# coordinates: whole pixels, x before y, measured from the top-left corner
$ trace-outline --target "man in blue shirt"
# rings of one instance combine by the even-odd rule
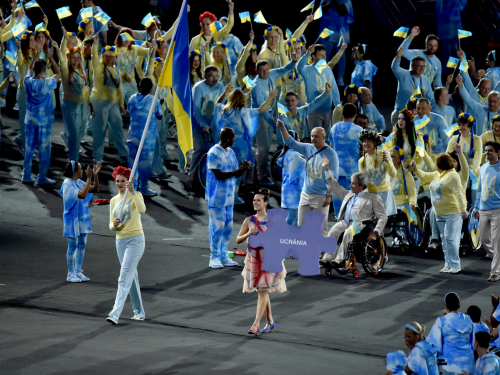
[[[53,57],[54,52],[54,48],[58,48],[57,44],[53,40],[49,53],[49,59],[55,74],[53,77],[45,78],[45,74],[47,66],[47,62],[40,59],[40,53],[43,46],[38,43],[37,48],[38,51],[30,66],[29,72],[24,79],[24,84],[27,94],[27,109],[25,119],[25,154],[23,167],[22,180],[23,183],[33,183],[34,179],[31,177],[32,161],[35,151],[38,147],[39,167],[39,171],[37,181],[37,185],[54,184],[55,181],[46,177],[50,162],[51,152],[51,126],[55,122],[51,91],[57,88],[57,82],[61,76],[59,68]]]
[[[316,127],[322,127],[328,135],[331,127],[331,117],[332,103],[336,105],[340,103],[340,96],[337,84],[333,75],[331,68],[327,66],[320,68],[317,63],[323,61],[326,66],[326,51],[324,46],[320,44],[316,44],[309,47],[306,54],[300,59],[297,65],[297,69],[304,79],[305,84],[307,104],[309,104],[322,93],[327,82],[332,86],[331,100],[326,101],[308,116],[309,128],[312,134],[312,129]],[[312,60],[312,65],[308,64],[310,57]]]
[[[417,114],[414,120],[415,121],[422,119],[426,116],[429,118],[429,122],[424,127],[417,130],[419,132],[429,136],[429,143],[433,151],[436,155],[440,153],[445,152],[448,145],[449,139],[445,131],[447,126],[445,119],[440,115],[431,112],[431,106],[429,100],[422,98],[417,101]]]
[[[375,128],[379,131],[383,131],[386,129],[385,120],[382,114],[378,111],[377,107],[373,104],[372,99],[372,93],[370,89],[366,87],[360,87],[362,93],[359,99],[361,105],[360,112],[368,118],[368,128],[374,130]]]
[[[245,170],[249,170],[252,166],[251,162],[243,161],[238,167],[238,162],[234,151],[230,148],[233,144],[235,139],[235,133],[231,128],[223,127],[220,133],[220,142],[209,149],[207,157],[207,182],[205,199],[208,201],[209,221],[209,237],[211,254],[210,257],[209,267],[214,268],[222,268],[225,266],[236,266],[238,263],[231,260],[228,256],[228,244],[232,232],[233,222],[234,195],[236,179],[242,175]]]
[[[441,78],[442,70],[442,65],[440,60],[435,54],[439,46],[439,38],[435,35],[431,34],[427,36],[425,40],[426,46],[426,50],[418,49],[408,49],[409,46],[412,40],[420,34],[420,27],[413,27],[409,36],[405,39],[401,45],[404,51],[403,57],[411,61],[416,56],[420,56],[424,58],[426,64],[424,74],[432,84],[435,89],[443,86]]]
[[[338,178],[339,168],[338,156],[334,150],[326,144],[326,134],[323,128],[318,127],[313,129],[311,133],[311,144],[301,143],[294,140],[289,134],[283,122],[278,119],[277,127],[281,133],[284,141],[287,146],[303,155],[306,160],[306,175],[298,209],[298,226],[302,225],[304,221],[304,213],[307,211],[314,211],[319,212],[325,215],[322,230],[323,236],[326,236],[328,232],[328,214],[332,196],[331,191],[326,180],[325,173],[322,164],[322,157],[324,156],[329,160],[332,172],[335,178]]]
[[[486,250],[487,256],[493,259],[490,274],[488,281],[500,281],[500,164],[499,159],[500,143],[496,142],[485,142],[486,163],[481,167],[480,178],[476,196],[474,216],[479,220],[479,229],[483,246]]]
[[[273,134],[274,122],[278,115],[277,106],[277,101],[275,98],[266,111],[259,115],[259,123],[257,132],[254,138],[255,145],[257,150],[256,154],[259,183],[262,186],[271,186],[274,184],[270,181],[269,152]],[[256,86],[251,89],[251,108],[259,108],[269,97],[270,93],[276,89],[275,80],[292,71],[295,66],[298,56],[293,52],[292,59],[286,66],[280,68],[270,69],[269,63],[265,60],[258,61],[256,66],[257,70],[257,76],[254,81]]]
[[[476,362],[474,375],[494,375],[498,374],[500,369],[500,365],[499,360],[495,353],[488,350],[491,345],[491,336],[489,332],[477,332],[474,336],[474,351],[478,353],[478,358]],[[458,374],[462,375],[463,373]]]
[[[404,70],[400,65],[404,50],[400,47],[397,51],[397,55],[392,63],[392,69],[398,81],[398,85],[394,110],[391,117],[392,126],[396,124],[399,111],[404,109],[407,102],[412,96],[427,98],[430,102],[432,107],[434,104],[434,100],[433,91],[429,79],[424,74],[426,63],[424,58],[420,56],[415,56],[411,62],[411,70]],[[420,93],[416,92],[419,88]]]
[[[435,113],[441,116],[445,119],[446,125],[449,127],[457,121],[455,109],[448,105],[450,100],[450,95],[447,89],[442,87],[439,87],[434,90],[435,105],[431,107],[431,112]]]
[[[218,69],[214,66],[210,65],[205,68],[204,73],[204,80],[195,84],[192,90],[193,102],[193,115],[192,120],[193,134],[193,151],[190,170],[188,177],[188,186],[192,188],[194,183],[198,178],[198,170],[200,162],[204,154],[208,152],[213,143],[213,131],[216,129],[214,121],[215,106],[218,99],[225,89],[223,84],[219,80],[219,74]]]

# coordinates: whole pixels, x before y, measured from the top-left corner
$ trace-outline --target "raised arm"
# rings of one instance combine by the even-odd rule
[[[250,52],[253,45],[254,35],[253,29],[250,33],[249,37],[249,41],[246,45],[243,51],[236,64],[235,70],[238,82],[240,86],[240,88],[243,84],[242,80],[246,75],[246,69],[245,65],[250,55]]]
[[[219,41],[226,38],[230,33],[234,24],[234,3],[230,0],[228,2],[228,4],[229,12],[227,24],[216,33],[212,36],[215,41]]]
[[[409,36],[405,39],[404,40],[400,46],[403,50],[403,55],[407,60],[411,60],[415,55],[414,51],[409,50],[409,47],[414,38],[419,35],[420,31],[420,27],[413,27]]]
[[[52,46],[49,50],[49,59],[51,63],[52,67],[53,70],[55,74],[53,77],[57,83],[61,76],[61,71],[54,58],[54,50],[58,50],[58,44],[53,39],[52,42]]]
[[[307,27],[313,20],[313,16],[311,15],[309,16],[307,16],[305,20],[297,30],[292,34],[291,38],[294,39],[300,39],[304,33]]]
[[[462,76],[459,73],[455,79],[457,83],[458,89],[459,87],[459,92],[463,100],[472,111],[472,112],[480,114],[483,112],[484,107],[472,99],[471,97],[465,88],[464,85]]]
[[[347,44],[343,42],[341,48],[333,58],[328,62],[328,66],[333,70],[333,69],[338,62],[339,62],[347,47]]]
[[[258,112],[260,114],[262,114],[268,107],[272,102],[274,98],[276,98],[278,94],[279,90],[280,89],[275,89],[274,91],[270,92],[269,96],[265,102],[259,107]]]
[[[404,76],[407,71],[401,68],[400,64],[401,62],[401,56],[403,55],[403,51],[401,47],[397,50],[397,54],[395,58],[392,63],[391,68],[394,74],[398,80],[403,80]]]

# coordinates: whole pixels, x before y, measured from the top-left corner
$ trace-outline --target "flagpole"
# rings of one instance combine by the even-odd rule
[[[147,120],[136,155],[134,162],[129,179],[129,182],[132,182],[134,177],[135,171],[137,167],[142,150],[147,134],[150,123],[154,112],[156,107],[157,100],[159,95],[160,89],[159,84],[157,86],[154,97],[148,116]],[[129,190],[128,187],[125,191],[123,199],[121,203],[119,213],[117,217],[121,220],[123,212]]]
[[[253,31],[252,21],[250,20],[251,31]]]
[[[312,16],[314,12],[315,2],[315,0],[313,6],[311,10],[311,14],[310,15]]]
[[[100,30],[96,33],[95,33],[93,37],[94,37],[99,34],[106,25],[104,25],[100,28],[102,29],[98,29]]]
[[[317,42],[321,37],[320,35],[313,44],[314,46]]]
[[[60,20],[61,27],[64,27],[63,23],[62,25],[62,21],[58,16],[59,22]]]

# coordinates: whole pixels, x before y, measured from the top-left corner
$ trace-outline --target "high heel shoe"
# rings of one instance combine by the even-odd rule
[[[260,331],[263,333],[269,333],[273,331],[275,327],[275,322],[272,323],[268,322],[267,321],[267,325],[269,325],[269,327],[270,328],[266,329],[265,328]]]
[[[256,336],[258,336],[261,330],[260,329],[257,325],[253,324],[252,327],[252,328],[254,327],[258,327],[255,329],[252,329],[248,330],[248,334],[252,334]]]

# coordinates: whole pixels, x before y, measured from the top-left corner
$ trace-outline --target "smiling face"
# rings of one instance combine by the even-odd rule
[[[496,137],[500,136],[500,120],[495,120],[492,125],[492,129]]]
[[[75,69],[79,67],[81,63],[81,53],[77,51],[75,51],[69,54],[69,58],[68,60],[72,67]]]
[[[357,102],[358,96],[356,94],[350,93],[349,93],[346,98],[347,102],[348,103],[349,103],[353,104]]]
[[[312,130],[311,135],[311,142],[318,150],[322,149],[325,145],[326,138],[326,134],[323,128],[322,128],[317,127]]]
[[[415,60],[412,64],[412,73],[415,75],[419,76],[423,74],[424,73],[426,64],[425,61],[419,60]]]
[[[426,50],[428,54],[433,55],[437,52],[438,47],[439,43],[438,42],[436,39],[431,39],[433,40],[428,40],[426,44]]]
[[[36,40],[34,35],[30,35],[29,38],[29,49],[31,50],[35,50],[36,48]]]
[[[370,89],[363,87],[362,89],[361,87],[362,94],[360,98],[360,102],[364,105],[367,105],[371,103],[372,101],[372,94]]]
[[[490,80],[488,79],[482,79],[478,87],[478,91],[479,93],[483,98],[488,96],[492,89],[492,85]]]
[[[372,140],[368,140],[370,139],[365,138],[362,143],[363,147],[363,150],[368,153],[373,152],[375,149],[375,142]]]
[[[464,119],[460,119],[459,121],[458,119],[459,130],[463,137],[464,136],[470,136],[470,130],[469,123],[468,121]]]
[[[490,164],[494,164],[498,161],[499,155],[499,153],[495,151],[495,149],[493,146],[489,145],[487,146],[485,146],[485,150],[486,158],[490,163]]]
[[[212,53],[214,61],[218,63],[223,63],[225,55],[224,53],[224,49],[220,46],[217,46],[213,48]]]
[[[497,112],[499,111],[500,103],[500,94],[496,92],[490,92],[490,93],[488,96],[488,108],[490,112]]]
[[[255,194],[254,198],[253,199],[253,204],[254,210],[258,212],[266,209],[268,202],[264,202],[264,195],[260,194]]]
[[[273,30],[272,31],[268,31],[267,37],[267,41],[268,47],[272,49],[273,50],[277,48],[279,40],[279,35],[277,31]]]
[[[126,189],[126,187],[125,185],[128,180],[127,179],[124,175],[118,175],[115,182],[118,189],[120,193],[124,193]]]
[[[405,328],[404,333],[404,338],[405,344],[410,350],[413,349],[416,344],[419,340],[419,335],[418,335],[414,332],[411,330],[407,328]]]
[[[45,33],[38,33],[36,37],[36,41],[37,43],[41,43],[45,45],[47,41],[47,37],[46,37]]]
[[[192,67],[192,69],[198,69],[198,67],[199,67],[201,63],[200,57],[201,56],[197,55],[193,58]]]
[[[112,67],[114,64],[115,66],[116,57],[114,53],[114,52],[109,51],[105,51],[102,55],[102,60],[104,65],[108,66],[106,67]]]

